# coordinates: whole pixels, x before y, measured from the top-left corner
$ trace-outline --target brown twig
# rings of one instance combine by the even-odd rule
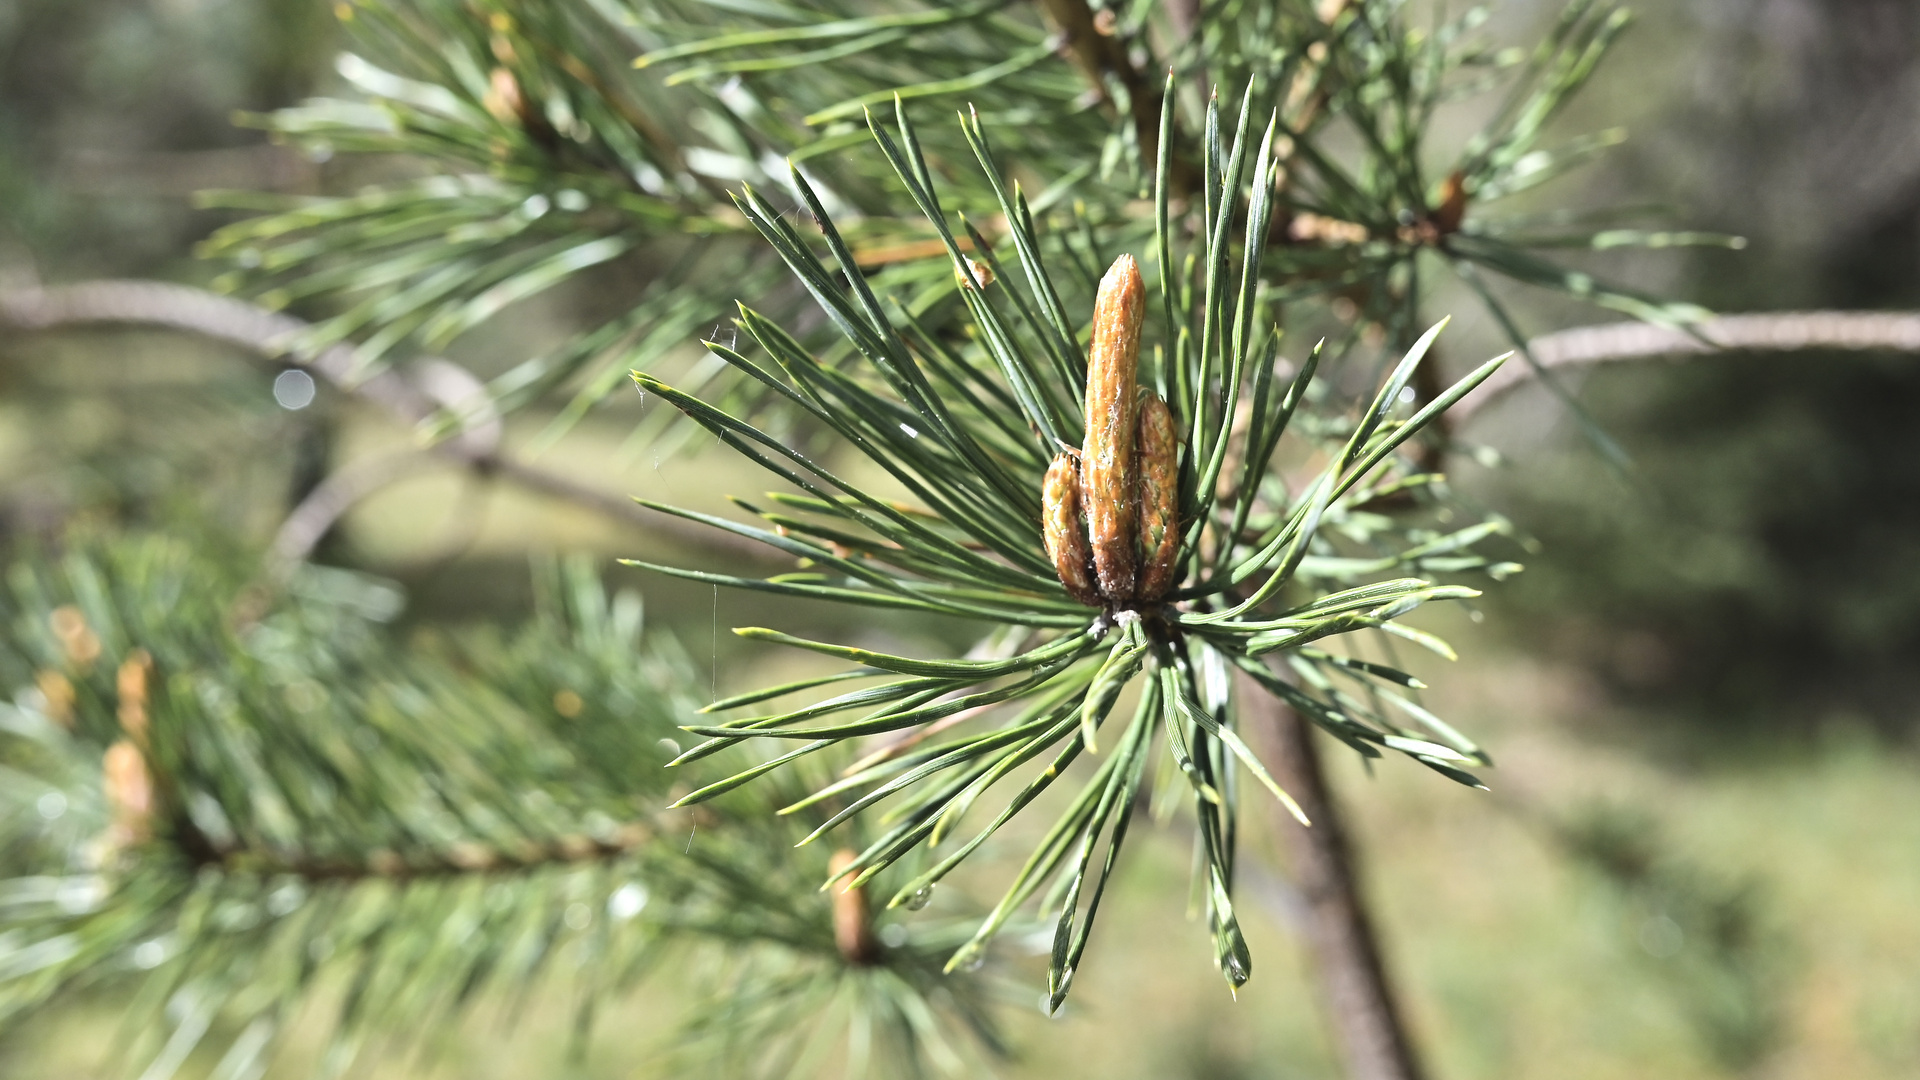
[[[325,477],[286,517],[269,548],[268,563],[275,576],[279,578],[304,563],[342,515],[374,492],[425,470],[446,464],[441,457],[416,450],[358,458]]]
[[[1564,330],[1532,339],[1526,348],[1541,367],[1550,370],[1629,360],[1688,357],[1725,351],[1776,352],[1818,349],[1920,353],[1920,312],[1891,312],[1808,311],[1717,316],[1692,327],[1691,331],[1635,322],[1622,322]],[[1532,366],[1512,361],[1448,411],[1460,425],[1535,377]]]
[[[1124,89],[1142,160],[1151,163],[1158,156],[1162,90],[1136,68],[1129,57],[1127,43],[1115,33],[1110,12],[1102,12],[1104,19],[1094,14],[1085,0],[1038,0],[1062,38],[1060,50],[1079,72],[1098,101],[1111,111],[1117,108],[1107,82],[1110,77]],[[1181,154],[1172,154],[1168,189],[1176,199],[1184,197],[1198,186],[1199,173],[1193,161]]]
[[[190,286],[148,281],[97,281],[59,287],[0,290],[0,325],[35,331],[90,325],[145,325],[184,331],[232,344],[262,359],[300,366],[341,390],[379,406],[406,425],[419,426],[436,416],[441,404],[392,368],[363,373],[348,346],[336,345],[307,358],[288,352],[288,343],[309,326],[304,320]],[[566,477],[514,459],[477,441],[454,437],[432,445],[429,452],[478,471],[639,526],[680,543],[762,562],[778,558],[772,549],[737,536],[672,517],[578,483]]]
[[[1318,972],[1326,1008],[1352,1080],[1419,1080],[1423,1075],[1383,962],[1375,928],[1363,902],[1354,858],[1333,793],[1326,783],[1309,725],[1292,709],[1242,675],[1240,688],[1243,713],[1278,783],[1296,799],[1313,826],[1303,828],[1291,814],[1278,810],[1273,817],[1289,848],[1294,883],[1303,901],[1303,929]]]

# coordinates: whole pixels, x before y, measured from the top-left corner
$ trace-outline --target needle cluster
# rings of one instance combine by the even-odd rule
[[[1467,784],[1484,755],[1402,692],[1422,685],[1395,665],[1326,650],[1329,640],[1363,631],[1450,651],[1400,618],[1428,601],[1472,598],[1474,589],[1381,570],[1492,568],[1473,548],[1505,528],[1497,519],[1441,534],[1365,530],[1376,558],[1341,557],[1332,534],[1373,515],[1364,507],[1433,483],[1400,448],[1505,360],[1497,357],[1411,412],[1402,395],[1441,327],[1423,334],[1353,417],[1313,395],[1318,349],[1285,380],[1259,270],[1271,230],[1278,116],[1256,138],[1251,90],[1229,139],[1210,109],[1205,227],[1183,270],[1164,217],[1157,236],[1163,321],[1156,335],[1136,261],[1122,254],[1102,284],[1056,278],[1045,237],[1017,191],[1004,186],[980,118],[962,116],[962,129],[1010,224],[1003,245],[969,233],[995,284],[947,285],[946,303],[964,306],[965,334],[932,333],[907,304],[877,295],[806,175],[794,167],[788,179],[820,233],[821,252],[756,191],[738,202],[859,358],[855,366],[827,364],[776,323],[743,304],[737,326],[758,355],[712,342],[708,349],[836,433],[899,493],[856,482],[833,460],[800,453],[754,423],[639,371],[635,380],[790,486],[745,507],[767,526],[658,507],[764,543],[801,561],[798,571],[757,579],[641,562],[662,573],[739,588],[988,622],[988,655],[926,660],[744,627],[735,633],[850,661],[847,669],[714,702],[706,711],[722,714],[855,680],[863,685],[797,705],[687,727],[706,739],[675,760],[682,766],[750,741],[773,740],[783,750],[689,793],[680,804],[701,803],[852,739],[868,748],[840,777],[785,809],[834,808],[808,842],[858,819],[875,818],[880,832],[832,877],[837,886],[864,888],[912,854],[922,868],[891,885],[890,906],[915,903],[1088,754],[1094,767],[973,938],[949,962],[967,967],[1031,898],[1056,921],[1050,1002],[1064,999],[1139,795],[1170,809],[1185,800],[1198,831],[1200,881],[1220,969],[1235,986],[1252,973],[1232,898],[1235,791],[1243,775],[1298,812],[1236,729],[1231,673],[1242,672],[1366,755],[1394,750]],[[914,126],[898,103],[892,132],[870,117],[872,136],[958,267],[967,265]],[[1319,464],[1303,479],[1288,479],[1273,463],[1282,438],[1299,422]],[[967,824],[1001,783],[1013,791],[983,825]],[[1142,576],[1141,524],[1156,530]],[[1135,368],[1148,340],[1156,362]]]

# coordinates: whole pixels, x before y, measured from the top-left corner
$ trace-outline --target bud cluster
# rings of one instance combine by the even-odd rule
[[[1067,450],[1054,459],[1043,484],[1043,537],[1060,580],[1072,597],[1090,606],[1126,607],[1158,601],[1174,586],[1180,539],[1177,516],[1179,438],[1173,414],[1157,394],[1137,387],[1138,354],[1146,304],[1144,286],[1134,257],[1122,254],[1103,277],[1096,296],[1085,399],[1085,441],[1078,454]]]

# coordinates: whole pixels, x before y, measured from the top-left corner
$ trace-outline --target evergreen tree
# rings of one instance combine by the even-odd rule
[[[1501,214],[1500,205],[1614,142],[1610,133],[1544,147],[1546,127],[1626,23],[1612,4],[1574,0],[1533,49],[1489,45],[1481,8],[1454,17],[1392,2],[844,3],[833,0],[364,0],[337,7],[356,44],[338,65],[354,93],[252,120],[335,165],[339,194],[287,202],[231,193],[210,202],[254,212],[204,245],[235,267],[225,284],[315,318],[287,347],[342,386],[393,404],[396,373],[564,281],[624,290],[612,315],[467,393],[396,408],[463,461],[530,478],[482,435],[504,412],[547,408],[550,440],[633,381],[654,405],[634,437],[660,447],[708,436],[765,468],[780,487],[728,519],[655,504],[648,520],[690,522],[792,562],[769,575],[639,563],[696,582],[959,621],[979,643],[962,658],[912,658],[749,627],[742,635],[843,660],[844,669],[695,707],[684,655],[583,567],[544,570],[541,614],[519,633],[396,640],[393,593],[368,579],[304,564],[260,578],[160,539],[77,545],[60,561],[28,560],[12,575],[3,658],[19,695],[4,715],[10,859],[29,871],[0,887],[0,1011],[13,1018],[88,984],[131,987],[126,1061],[155,1079],[206,1059],[219,1077],[256,1076],[289,1016],[327,984],[347,987],[327,1071],[487,995],[564,984],[583,1015],[689,949],[723,973],[671,1049],[730,1074],[966,1072],[974,1051],[1001,1052],[990,1003],[1021,977],[991,945],[1016,923],[1048,942],[1047,1009],[1065,1000],[1129,826],[1140,815],[1195,833],[1195,887],[1218,966],[1233,987],[1254,970],[1233,904],[1241,789],[1316,827],[1338,876],[1337,820],[1301,737],[1287,769],[1255,753],[1257,719],[1305,720],[1367,758],[1396,753],[1471,787],[1488,754],[1421,704],[1401,649],[1453,650],[1401,617],[1515,571],[1508,523],[1453,496],[1440,473],[1446,411],[1496,371],[1497,357],[1449,384],[1437,373],[1427,283],[1442,271],[1463,281],[1532,364],[1503,290],[1517,281],[1675,327],[1700,315],[1561,266],[1546,250],[1727,241],[1637,228],[1588,210]],[[1356,1076],[1418,1074],[1350,888],[1345,964],[1374,994],[1345,1040]],[[914,915],[945,876],[976,861],[1006,889],[991,911]],[[992,840],[1056,782],[1075,789],[1013,868]],[[1456,147],[1430,137],[1451,101],[1495,93],[1482,130]],[[733,331],[683,348],[731,311]]]

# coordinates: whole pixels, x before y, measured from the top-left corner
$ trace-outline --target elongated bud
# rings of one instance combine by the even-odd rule
[[[45,711],[48,718],[69,729],[73,727],[77,694],[71,681],[63,673],[49,669],[43,669],[36,674],[36,685],[45,700]]]
[[[1467,208],[1468,201],[1463,172],[1456,170],[1447,177],[1442,186],[1439,200],[1430,215],[1434,226],[1442,236],[1449,235],[1459,230]]]
[[[1137,368],[1140,334],[1145,312],[1145,290],[1134,257],[1121,254],[1102,279],[1096,298],[1089,357],[1086,402],[1086,437],[1082,455],[1083,487],[1092,557],[1101,594],[1115,602],[1132,598],[1136,575],[1134,523],[1135,498],[1133,473]]]
[[[1180,442],[1172,412],[1156,393],[1142,393],[1136,435],[1139,507],[1138,527],[1141,567],[1137,596],[1140,600],[1151,602],[1162,598],[1174,585],[1181,537],[1178,520],[1178,457]]]
[[[101,640],[91,629],[79,608],[73,605],[62,605],[49,613],[49,625],[71,665],[85,671],[102,652]]]
[[[155,804],[154,784],[144,754],[130,739],[119,739],[107,748],[103,760],[103,789],[111,813],[110,846],[117,849],[143,842],[151,836]]]
[[[145,649],[135,649],[119,667],[116,680],[118,696],[117,716],[124,732],[138,745],[144,745],[148,723],[147,705],[149,676],[152,670],[152,658]]]
[[[858,966],[868,966],[877,962],[881,955],[880,943],[875,935],[864,886],[850,887],[837,882],[832,889],[832,915],[836,946],[845,962]],[[849,848],[834,852],[830,862],[831,873],[838,874],[855,861],[857,854]]]
[[[1100,606],[1100,599],[1093,582],[1088,544],[1081,525],[1081,487],[1078,466],[1071,454],[1063,453],[1056,457],[1046,474],[1043,486],[1043,534],[1047,550],[1061,582],[1076,600],[1092,606]]]
[[[493,118],[504,124],[518,123],[527,108],[516,77],[505,67],[496,67],[490,72],[488,88],[482,99],[482,105]]]

